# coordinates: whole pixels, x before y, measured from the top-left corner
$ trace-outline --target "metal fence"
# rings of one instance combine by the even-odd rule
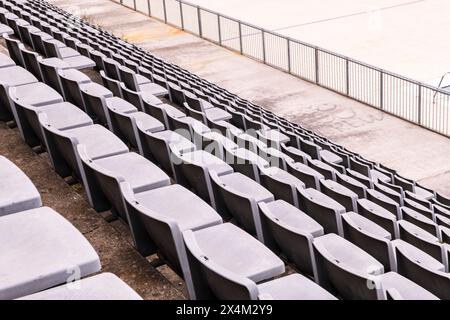
[[[145,14],[222,46],[239,52],[244,55],[336,92],[444,135],[450,136],[450,94],[437,88],[349,58],[310,44],[275,33],[184,1],[176,0],[112,0],[125,6]]]

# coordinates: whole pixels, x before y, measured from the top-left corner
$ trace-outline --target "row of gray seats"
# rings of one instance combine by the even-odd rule
[[[59,214],[48,207],[41,207],[42,203],[40,195],[31,181],[20,169],[5,157],[0,156],[0,249],[2,260],[0,267],[0,300],[19,298],[23,300],[46,299],[58,300],[75,299],[89,300],[100,299],[118,300],[129,299],[136,300],[142,298],[121,280],[113,274],[105,273],[94,275],[101,270],[100,260],[94,249],[78,230]]]
[[[61,157],[79,159],[75,161],[66,161],[67,165],[82,179],[86,188],[93,192],[88,191],[89,198],[94,204],[94,192],[99,200],[101,191],[104,197],[111,196],[105,201],[117,202],[118,212],[126,221],[131,222],[131,218],[124,215],[121,204],[110,181],[108,182],[108,172],[101,171],[106,169],[111,172],[124,178],[120,184],[127,182],[131,197],[141,197],[140,203],[146,203],[146,210],[152,209],[151,205],[156,207],[154,211],[172,213],[180,216],[180,203],[184,205],[182,209],[186,209],[186,203],[192,204],[193,208],[187,212],[196,213],[196,218],[209,225],[221,222],[220,217],[210,208],[204,204],[191,193],[177,185],[168,186],[169,178],[150,163],[146,162],[136,154],[129,153],[127,147],[112,136],[105,137],[99,144],[99,139],[105,132],[100,126],[92,125],[87,125],[68,130],[58,130],[59,131],[66,131],[65,134],[75,134],[73,130],[78,130],[78,142],[63,144],[63,138],[53,138],[49,132],[54,128],[49,129],[49,123],[43,124],[41,119],[48,118],[46,110],[40,110],[39,115],[41,127],[35,133],[43,131],[44,140],[52,157],[56,154]],[[66,117],[65,108],[59,105],[59,113],[53,116]],[[182,224],[185,217],[190,225],[194,222],[190,219],[184,213],[184,217],[179,217],[177,223]],[[186,196],[186,200],[175,204],[172,200],[174,196],[182,199]],[[277,272],[284,269],[284,265],[277,260]],[[261,251],[266,251],[269,256],[270,251],[260,244]],[[52,149],[53,145],[47,141],[60,141],[54,144],[57,150]],[[55,128],[53,135],[62,135]],[[101,201],[95,201],[98,210],[102,210],[98,205]],[[82,137],[86,138],[86,144],[82,144]],[[269,291],[269,285],[265,283],[266,291]],[[203,207],[203,218],[199,213]],[[123,167],[124,160],[129,166]],[[254,241],[255,249],[258,242]],[[297,275],[298,279],[306,280]],[[141,168],[136,173],[136,167]],[[94,126],[97,131],[92,132]],[[18,125],[22,126],[19,119]],[[93,187],[96,182],[98,187]],[[168,197],[166,202],[163,197]],[[169,245],[165,241],[164,246]],[[132,200],[128,202],[135,204]]]

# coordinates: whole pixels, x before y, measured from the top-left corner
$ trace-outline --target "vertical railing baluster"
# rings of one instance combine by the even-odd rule
[[[380,109],[384,110],[384,87],[383,78],[384,78],[383,74],[383,70],[380,70]]]
[[[346,56],[345,64],[346,62],[346,95],[349,96],[350,92],[350,83],[349,64],[349,60]]]
[[[179,5],[180,17],[181,25],[181,29],[184,30],[184,24],[183,9],[182,3],[183,2],[179,1]]]
[[[152,16],[151,11],[151,0],[147,0],[148,8],[148,15],[151,17]]]
[[[265,40],[265,30],[263,29],[261,30],[262,38],[262,53],[263,59],[262,59],[265,64],[266,62],[266,57]]]
[[[290,44],[290,40],[291,39],[287,38],[287,65],[288,73],[291,73],[291,59]]]
[[[167,19],[166,4],[166,0],[163,0],[163,4],[164,18],[164,22],[167,23]]]
[[[243,51],[243,45],[242,32],[242,28],[241,23],[242,22],[238,21],[239,38],[240,46],[240,52],[242,55]]]
[[[221,25],[221,15],[219,14],[217,14],[218,28],[218,32],[219,44],[222,45],[222,40]]]
[[[315,83],[318,84],[319,84],[320,79],[319,78],[319,51],[317,47],[315,47]]]
[[[418,84],[418,121],[419,125],[422,125],[422,117],[421,113],[422,107],[422,85],[420,84]]]
[[[200,6],[197,6],[197,10],[198,24],[199,37],[202,38],[202,26],[201,17]]]

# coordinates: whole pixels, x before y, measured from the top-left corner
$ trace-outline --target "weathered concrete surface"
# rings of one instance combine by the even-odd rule
[[[304,0],[263,1],[259,0],[190,0],[192,3],[268,29],[287,36],[331,50],[408,77],[437,85],[436,80],[450,70],[450,60],[448,54],[450,50],[450,43],[444,40],[450,27],[448,16],[450,5],[449,0],[322,0],[318,1]],[[141,3],[147,0],[136,0]]]
[[[52,3],[88,19],[169,61],[177,64],[243,97],[253,101],[291,120],[314,130],[371,159],[396,169],[403,175],[421,181],[424,185],[450,196],[450,140],[444,137],[349,99],[237,54],[126,8],[109,0],[51,0]]]

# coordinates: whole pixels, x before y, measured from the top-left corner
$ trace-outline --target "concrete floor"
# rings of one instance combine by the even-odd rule
[[[215,11],[305,42],[313,44],[411,78],[435,85],[440,77],[446,72],[450,71],[450,43],[446,40],[450,26],[450,20],[448,14],[450,10],[450,1],[446,0],[325,0],[318,1],[306,0],[285,0],[281,1],[269,0],[190,0],[190,2]],[[147,0],[136,0],[141,3]],[[450,83],[450,77],[446,80]]]
[[[400,174],[417,180],[428,186],[450,197],[450,140],[444,137],[312,84],[237,54],[187,33],[181,31],[107,0],[51,0],[52,3],[86,18],[167,60],[177,64],[215,83],[274,112],[315,131],[359,153],[368,158],[398,170]]]

